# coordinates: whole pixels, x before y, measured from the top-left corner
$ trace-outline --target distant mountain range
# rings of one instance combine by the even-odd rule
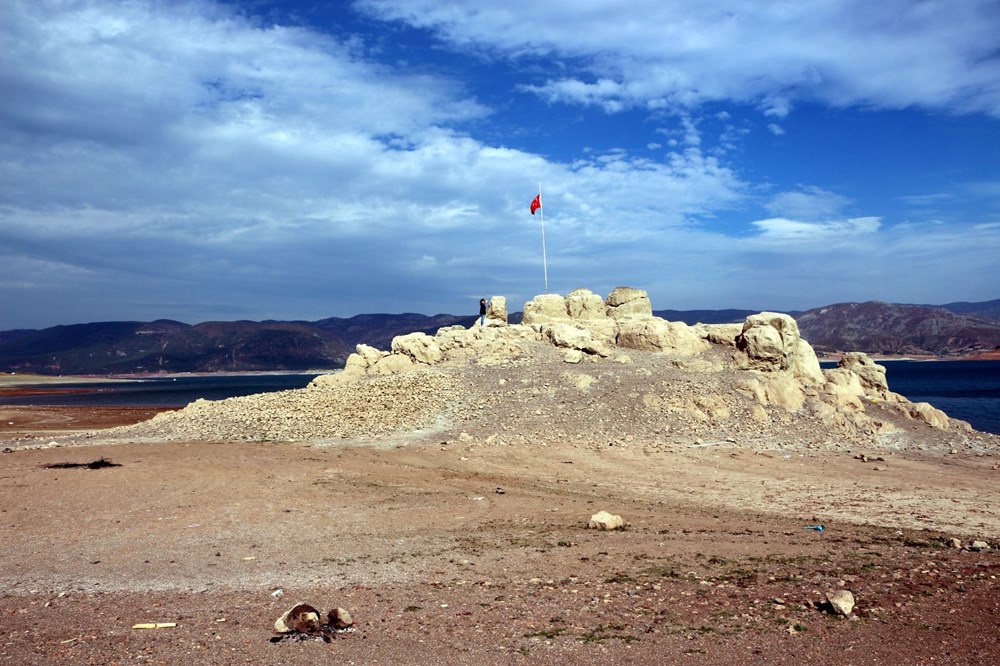
[[[193,325],[167,320],[148,322],[109,322],[57,326],[40,330],[27,329],[0,331],[0,371],[48,374],[82,374],[93,375],[180,372],[255,371],[296,371],[342,367],[357,343],[364,343],[387,350],[393,337],[418,330],[432,334],[442,326],[474,324],[475,316],[433,315],[405,314],[363,314],[348,318],[333,317],[312,322],[209,322]],[[863,351],[874,354],[961,356],[1000,348],[1000,299],[981,303],[954,303],[942,306],[893,304],[878,302],[836,304],[802,312],[788,312],[798,320],[802,334],[818,352]],[[653,313],[664,319],[692,324],[741,322],[759,310],[658,310]],[[521,313],[511,314],[512,323],[519,322]]]

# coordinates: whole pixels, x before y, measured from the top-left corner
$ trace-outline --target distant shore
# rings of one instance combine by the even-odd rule
[[[255,371],[186,372],[147,374],[83,375],[46,375],[26,373],[0,373],[0,389],[5,388],[41,384],[55,384],[106,383],[115,383],[153,379],[165,379],[189,377],[226,376],[304,375],[311,375],[330,374],[341,370],[335,369],[300,371],[295,370]]]

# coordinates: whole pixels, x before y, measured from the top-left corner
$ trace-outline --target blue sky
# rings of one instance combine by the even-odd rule
[[[802,3],[680,0],[449,2],[426,0],[358,0],[354,2],[5,0],[0,15],[0,330],[108,320],[316,319],[373,312],[474,313],[482,296],[505,295],[513,310],[544,289],[540,220],[527,209],[542,182],[549,291],[563,294],[582,286],[604,295],[618,284],[646,288],[656,309],[804,309],[845,301],[932,303],[1000,298],[1000,5],[994,0],[820,0]]]

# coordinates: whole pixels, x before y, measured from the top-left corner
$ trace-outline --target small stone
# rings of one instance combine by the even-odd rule
[[[971,542],[969,548],[972,550],[977,552],[982,551],[989,550],[990,546],[987,542],[980,540],[975,540]]]
[[[952,537],[948,542],[948,547],[955,549],[959,549],[963,548],[963,542],[956,537]]]
[[[572,364],[577,364],[583,361],[583,354],[580,350],[572,349],[567,351],[564,357],[564,362]]]
[[[316,609],[309,605],[304,603],[300,603],[295,605],[287,611],[274,622],[274,630],[279,633],[291,633],[295,632],[306,633],[318,631],[319,627],[319,613]]]
[[[834,613],[846,617],[850,615],[855,605],[854,595],[848,590],[842,589],[826,593],[826,599]]]
[[[613,515],[604,510],[592,515],[588,526],[590,529],[609,530],[614,530],[624,528],[624,521],[620,515]]]
[[[342,629],[350,627],[353,625],[353,620],[349,611],[343,608],[337,607],[329,612],[328,617],[328,624],[335,628]]]

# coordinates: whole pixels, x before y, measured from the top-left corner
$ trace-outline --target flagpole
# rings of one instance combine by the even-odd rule
[[[544,225],[544,206],[542,205],[542,188],[540,180],[539,182],[539,198],[541,219],[541,232],[543,256],[544,293],[548,295],[547,264]]]

